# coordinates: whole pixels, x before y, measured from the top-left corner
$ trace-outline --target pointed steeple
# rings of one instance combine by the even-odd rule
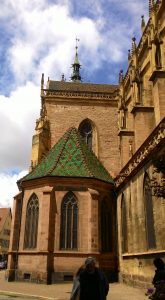
[[[72,65],[73,71],[71,78],[72,81],[77,82],[81,82],[80,68],[81,66],[79,62],[78,55],[78,53],[77,48],[78,50],[77,42],[80,40],[76,38],[76,46],[75,48],[76,50],[74,62]]]

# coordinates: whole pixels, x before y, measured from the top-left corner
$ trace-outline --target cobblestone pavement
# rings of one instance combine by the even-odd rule
[[[5,280],[5,271],[0,271],[0,300],[7,300],[5,299],[12,300],[29,300],[31,299],[36,300],[40,299],[41,300],[69,300],[70,294],[72,287],[72,283],[67,283],[48,285],[31,283],[21,282],[9,282]],[[135,288],[118,283],[112,283],[110,287],[109,293],[106,300],[149,300],[145,295],[145,290]]]

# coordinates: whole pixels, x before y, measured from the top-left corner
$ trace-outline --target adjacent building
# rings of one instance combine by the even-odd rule
[[[11,223],[12,217],[11,213],[11,209],[9,208],[0,208],[0,261],[3,261],[7,259],[9,246],[10,239]]]

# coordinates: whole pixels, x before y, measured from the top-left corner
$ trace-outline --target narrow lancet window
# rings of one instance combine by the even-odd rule
[[[68,192],[65,196],[62,202],[61,209],[61,220],[60,239],[60,248],[63,249],[68,250],[72,250],[77,249],[77,239],[78,227],[77,229],[78,223],[78,207],[77,200],[75,196],[72,192]]]
[[[92,126],[90,121],[89,120],[84,120],[80,125],[79,127],[79,131],[86,144],[87,144],[90,149],[92,149]]]
[[[113,232],[113,228],[112,215],[111,211],[109,207],[106,199],[104,199],[101,204],[101,241],[102,247],[101,247],[103,252],[111,252],[112,250],[112,242],[113,238],[112,236]]]
[[[124,194],[122,194],[121,207],[121,227],[122,243],[122,253],[124,253],[128,252],[128,232],[127,219],[127,215],[126,204]]]
[[[144,179],[144,195],[145,211],[146,229],[146,233],[147,245],[148,249],[151,249],[156,247],[155,233],[154,226],[153,208],[152,195],[151,182],[149,177],[147,173],[146,172]]]
[[[37,244],[38,226],[39,208],[39,202],[37,196],[34,194],[33,194],[30,199],[27,206],[26,216],[25,233],[24,243],[24,247],[27,248],[33,249],[36,248]]]

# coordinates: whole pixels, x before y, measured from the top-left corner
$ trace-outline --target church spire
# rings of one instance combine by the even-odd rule
[[[79,62],[78,55],[78,50],[77,52],[78,47],[77,42],[80,40],[76,38],[76,46],[75,48],[76,50],[74,62],[72,65],[73,71],[71,78],[72,81],[77,82],[81,82],[80,68],[81,66]]]

